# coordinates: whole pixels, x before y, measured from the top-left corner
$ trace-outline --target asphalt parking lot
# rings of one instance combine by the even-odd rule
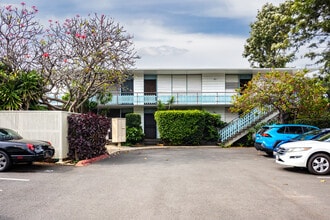
[[[303,169],[285,168],[275,163],[273,158],[268,157],[252,148],[204,148],[138,150],[129,152],[122,152],[103,160],[84,167],[80,167],[46,164],[38,164],[30,166],[16,166],[8,172],[0,173],[0,220],[23,219],[152,219],[282,219],[329,219],[330,213],[330,176],[313,176]]]

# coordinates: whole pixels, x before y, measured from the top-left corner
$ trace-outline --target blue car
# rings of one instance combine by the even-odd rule
[[[256,133],[255,137],[255,141],[254,145],[257,150],[266,152],[266,153],[272,157],[274,148],[282,141],[286,141],[296,137],[304,133],[314,130],[319,130],[319,128],[314,126],[301,124],[274,124],[272,125],[268,125],[264,126]]]
[[[280,146],[285,143],[298,141],[309,140],[316,140],[321,137],[322,137],[327,134],[330,133],[330,128],[326,128],[318,130],[313,130],[309,132],[307,132],[297,136],[297,137],[287,140],[282,141],[277,144],[273,151],[276,153]]]

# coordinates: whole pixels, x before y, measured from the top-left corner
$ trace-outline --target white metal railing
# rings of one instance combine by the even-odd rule
[[[203,105],[207,104],[208,105],[231,104],[232,100],[232,96],[236,94],[235,92],[178,92],[166,93],[168,92],[160,93],[162,92],[152,93],[137,92],[133,93],[112,94],[112,100],[106,104],[109,105],[156,105],[158,100],[166,104],[173,96],[174,98],[174,104],[179,105]]]
[[[266,116],[270,114],[273,110],[270,108],[268,108],[262,111],[256,108],[251,111],[251,112],[247,114],[242,117],[237,118],[232,121],[225,127],[219,131],[220,141],[223,143],[230,139],[232,137],[233,137],[245,129],[249,128],[250,126],[259,121]]]

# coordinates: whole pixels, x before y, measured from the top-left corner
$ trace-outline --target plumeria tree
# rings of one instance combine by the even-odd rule
[[[9,68],[9,72],[15,72],[19,70],[24,71],[31,70],[31,66],[37,55],[36,51],[34,51],[33,45],[37,42],[43,31],[42,27],[39,22],[35,20],[35,16],[38,11],[38,9],[34,6],[31,8],[26,7],[25,3],[21,3],[21,7],[9,5],[0,7],[0,62]]]
[[[264,74],[258,74],[251,79],[246,87],[242,88],[236,96],[234,97],[232,111],[246,113],[255,108],[262,109],[269,106],[279,111],[279,122],[284,123],[286,119],[286,116],[290,115],[294,119],[301,117],[316,118],[320,117],[327,109],[326,89],[322,86],[322,82],[317,78],[310,78],[306,77],[306,72],[303,71],[294,73],[274,71]]]
[[[40,51],[39,62],[43,74],[47,79],[47,95],[43,97],[43,102],[48,105],[55,107],[51,103],[55,101],[62,103],[60,108],[77,112],[87,100],[99,93],[106,94],[111,88],[124,82],[130,75],[129,69],[133,66],[136,58],[132,41],[132,36],[126,33],[123,27],[110,18],[104,15],[93,14],[85,18],[78,16],[67,20],[62,24],[56,21],[49,21],[50,25],[46,31],[44,36],[37,46],[37,50]],[[66,100],[59,98],[66,93]]]
[[[41,75],[32,69],[37,56],[33,46],[38,41],[38,37],[41,36],[43,30],[40,24],[34,20],[38,9],[34,6],[27,8],[23,2],[20,6],[16,6],[8,5],[0,8],[0,109],[5,110],[13,110],[30,109],[31,105],[38,103],[42,95],[43,85],[43,81]]]
[[[85,102],[92,98],[100,95],[111,97],[109,91],[124,82],[130,75],[130,70],[134,65],[137,57],[132,42],[133,37],[126,32],[123,27],[110,18],[104,15],[90,14],[86,18],[78,16],[68,19],[62,22],[49,20],[49,27],[43,28],[35,19],[35,15],[39,10],[33,5],[29,10],[23,2],[20,8],[9,5],[1,8],[0,35],[0,60],[4,65],[8,67],[8,74],[14,73],[18,71],[29,72],[33,70],[42,75],[43,79],[42,87],[43,91],[43,96],[38,100],[50,109],[65,110],[76,112],[80,111]]]

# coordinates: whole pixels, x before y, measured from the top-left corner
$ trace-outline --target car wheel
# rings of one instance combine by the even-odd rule
[[[274,157],[273,151],[266,151],[266,154],[270,157]]]
[[[309,158],[307,169],[308,167],[309,172],[314,173],[312,174],[324,175],[330,173],[330,158],[328,155],[321,153],[313,155],[310,159]]]
[[[5,152],[1,151],[0,152],[0,172],[7,170],[11,165],[11,162],[8,156]]]

